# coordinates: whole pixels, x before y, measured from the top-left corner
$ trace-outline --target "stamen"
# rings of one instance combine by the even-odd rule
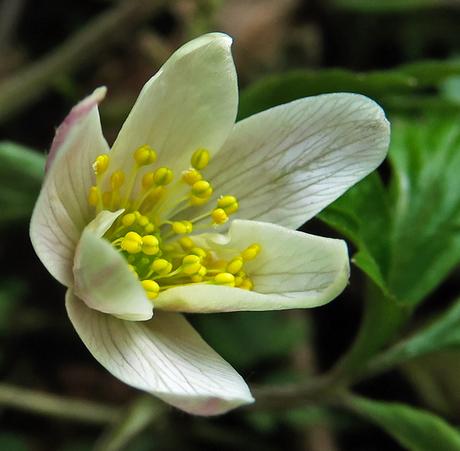
[[[256,243],[254,243],[243,251],[241,255],[243,259],[243,260],[248,261],[252,260],[257,257],[261,249],[260,245]]]
[[[221,208],[217,208],[212,211],[211,216],[214,223],[219,225],[224,223],[228,221],[228,217],[225,211]]]
[[[214,283],[218,285],[228,286],[233,287],[235,286],[235,279],[234,275],[226,272],[225,272],[217,274],[214,278]]]
[[[123,238],[120,245],[121,248],[130,254],[136,254],[142,251],[143,242],[142,238],[138,233],[131,231],[126,234]]]
[[[150,256],[158,254],[159,250],[159,242],[157,238],[155,236],[151,235],[146,235],[141,238],[142,240],[142,252],[145,254]]]
[[[191,190],[192,195],[201,199],[205,199],[209,198],[212,194],[213,191],[211,185],[208,181],[202,180],[201,180],[194,183]]]
[[[96,157],[96,158],[92,166],[95,174],[97,176],[102,174],[107,170],[109,163],[110,160],[109,155],[105,154],[101,154]]]
[[[157,157],[155,150],[153,150],[150,146],[146,144],[136,149],[133,156],[138,166],[143,166],[147,165],[152,164],[156,161]]]
[[[188,212],[188,208],[204,205],[212,198],[213,188],[210,182],[204,179],[200,171],[207,167],[210,161],[210,155],[207,149],[199,148],[191,155],[191,169],[182,172],[181,179],[172,184],[174,177],[171,168],[161,167],[143,173],[142,180],[138,181],[141,168],[154,163],[157,158],[156,152],[147,144],[133,151],[134,163],[127,178],[123,170],[116,168],[105,180],[110,190],[102,192],[102,175],[106,173],[110,163],[110,155],[102,154],[97,156],[92,166],[97,183],[88,190],[88,203],[100,210],[105,208],[112,211],[123,206],[125,213],[117,219],[104,237],[126,258],[129,270],[140,280],[148,298],[155,299],[161,291],[180,285],[211,284],[251,290],[255,286],[244,270],[245,263],[256,258],[262,248],[255,242],[242,251],[226,248],[220,256],[220,250],[198,247],[188,234],[217,225],[224,224],[239,207],[237,197],[230,195],[219,196],[214,209],[193,218],[172,221],[167,218],[176,217],[182,212]],[[170,231],[164,228],[165,223],[170,226]],[[133,199],[132,193],[140,193]],[[171,198],[175,204],[169,206]],[[208,218],[210,222],[201,221]]]
[[[209,163],[210,159],[210,155],[208,151],[208,150],[201,148],[196,150],[193,154],[191,158],[191,163],[193,167],[194,168],[198,170],[204,169]]]
[[[152,280],[143,280],[141,283],[143,287],[146,292],[147,296],[149,299],[153,299],[157,298],[160,290],[160,287],[158,283]]]
[[[199,181],[203,178],[200,172],[193,168],[187,170],[182,172],[182,176],[181,179],[186,183],[191,186],[195,183]]]

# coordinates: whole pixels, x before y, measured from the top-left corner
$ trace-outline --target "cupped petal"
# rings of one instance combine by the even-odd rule
[[[207,148],[212,155],[219,149],[231,131],[234,124],[237,111],[238,96],[236,72],[230,50],[232,39],[223,33],[209,33],[189,42],[177,50],[156,74],[146,83],[122,128],[113,146],[112,152],[113,166],[125,170],[133,165],[133,150],[147,143],[158,152],[158,165],[170,167],[178,176],[182,170],[189,168],[191,154],[199,148]]]
[[[135,275],[129,270],[127,260],[107,241],[101,237],[124,210],[120,210],[114,213],[106,211],[101,212],[84,230],[76,250],[73,270],[75,282],[74,291],[79,298],[83,299],[87,306],[98,311],[110,314],[122,319],[133,321],[141,321],[150,319],[153,314],[153,304],[146,296],[145,292]]]
[[[205,284],[196,284],[180,286],[163,291],[155,301],[156,309],[168,311],[195,312],[217,312],[246,310],[253,311],[316,307],[331,301],[341,293],[347,284],[349,276],[349,260],[345,241],[306,234],[272,224],[253,221],[234,220],[227,235],[217,234],[194,235],[193,239],[197,246],[215,250],[218,255],[235,256],[236,250],[243,250],[255,242],[261,246],[260,254],[253,260],[245,263],[245,270],[254,283],[254,291],[249,291],[237,288]]]
[[[212,181],[215,193],[236,195],[240,201],[240,209],[236,217],[271,222],[295,229],[320,211],[379,165],[386,155],[389,143],[389,124],[382,109],[373,101],[361,95],[341,93],[323,95],[297,100],[262,112],[237,123],[225,145],[206,171],[206,176]]]
[[[88,190],[93,183],[92,163],[97,155],[108,151],[108,146],[102,133],[97,105],[104,97],[106,88],[99,88],[91,95],[75,106],[57,130],[47,162],[47,174],[33,212],[30,227],[30,237],[36,253],[47,269],[58,281],[67,286],[71,286],[73,282],[72,268],[75,249],[83,229],[94,214],[87,201]]]
[[[149,322],[136,322],[124,321],[90,309],[69,290],[66,297],[66,305],[69,316],[78,334],[93,356],[113,375],[131,386],[151,393],[166,402],[189,413],[200,415],[214,415],[223,413],[241,405],[254,402],[246,384],[236,371],[205,343],[199,335],[180,314],[160,312]]]

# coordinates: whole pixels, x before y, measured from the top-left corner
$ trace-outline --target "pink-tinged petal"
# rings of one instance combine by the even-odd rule
[[[206,177],[212,181],[215,194],[233,194],[239,198],[240,210],[236,213],[237,217],[275,223],[295,229],[311,218],[377,167],[387,155],[390,133],[389,124],[382,109],[375,102],[361,95],[341,93],[323,95],[297,100],[262,112],[237,123],[227,142],[206,171]]]
[[[150,79],[143,88],[133,108],[125,122],[113,146],[111,157],[115,167],[128,171],[133,162],[133,152],[137,147],[147,144],[153,147],[158,153],[158,165],[171,167],[176,176],[180,176],[180,172],[190,166],[190,158],[193,152],[199,148],[207,148],[211,154],[215,154],[229,135],[234,124],[237,111],[238,95],[236,73],[230,50],[232,38],[221,33],[210,33],[202,36],[185,44],[172,55],[155,76]]]
[[[90,186],[94,183],[92,164],[97,154],[108,152],[108,146],[102,133],[97,105],[104,97],[105,88],[99,88],[91,95],[74,107],[56,133],[48,163],[48,171],[33,213],[30,226],[31,241],[38,256],[46,268],[58,281],[67,286],[71,286],[73,282],[72,268],[74,252],[82,231],[94,215],[94,209],[88,205],[87,197]]]
[[[100,87],[95,90],[92,95],[85,98],[74,107],[72,109],[58,128],[55,133],[45,166],[45,171],[48,171],[57,153],[66,141],[74,126],[88,115],[94,107],[96,107],[105,97],[107,90],[105,87]]]
[[[204,313],[234,311],[258,311],[316,307],[331,301],[339,295],[347,285],[349,274],[349,260],[345,241],[310,235],[272,224],[253,221],[235,220],[231,225],[227,235],[215,234],[196,235],[192,238],[197,246],[214,250],[216,254],[228,260],[236,256],[238,252],[255,243],[261,245],[261,251],[255,259],[245,263],[244,270],[254,282],[254,291],[249,291],[239,288],[205,284],[195,284],[179,286],[163,291],[155,301],[156,310]]]
[[[113,375],[131,386],[148,392],[168,403],[191,414],[202,415],[215,415],[224,413],[241,405],[251,403],[253,399],[246,384],[236,371],[205,343],[199,335],[180,314],[160,312],[149,322],[136,322],[124,321],[89,308],[69,290],[66,297],[66,304],[69,317],[81,339],[96,359]]]
[[[134,273],[129,270],[127,261],[108,241],[101,237],[124,210],[120,210],[114,213],[106,211],[101,212],[84,230],[76,250],[74,264],[74,290],[77,296],[82,299],[90,308],[113,315],[119,318],[134,321],[142,321],[150,319],[153,314],[153,304],[146,296],[145,292]]]

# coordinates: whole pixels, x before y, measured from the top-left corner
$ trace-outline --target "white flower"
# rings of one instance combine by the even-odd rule
[[[215,32],[194,40],[180,48],[145,86],[110,150],[102,134],[97,105],[106,93],[102,87],[74,107],[57,131],[48,160],[46,177],[33,214],[30,232],[34,249],[50,273],[67,288],[66,307],[75,329],[94,357],[117,378],[190,413],[205,415],[217,414],[254,400],[246,384],[233,368],[208,346],[182,316],[181,312],[213,312],[317,307],[335,298],[347,285],[349,266],[345,242],[294,231],[380,164],[387,151],[390,128],[380,107],[366,97],[350,94],[334,94],[302,99],[271,109],[234,124],[238,102],[236,74],[230,51],[231,38]]]

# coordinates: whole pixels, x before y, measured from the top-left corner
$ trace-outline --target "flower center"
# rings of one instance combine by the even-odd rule
[[[210,163],[210,155],[207,149],[196,149],[191,158],[191,167],[183,171],[180,177],[176,178],[169,167],[154,167],[158,156],[150,146],[144,145],[134,151],[132,168],[128,174],[118,167],[109,172],[110,158],[107,154],[98,155],[92,166],[97,183],[89,189],[88,202],[98,212],[105,210],[115,211],[119,209],[125,210],[104,236],[126,259],[130,269],[139,279],[149,298],[154,300],[161,291],[180,285],[201,284],[213,284],[252,290],[254,284],[245,270],[245,263],[256,258],[261,249],[259,244],[254,243],[245,249],[225,249],[225,255],[216,250],[197,246],[192,234],[210,229],[217,229],[229,220],[230,216],[238,210],[238,200],[232,195],[220,195],[213,209],[201,214],[194,214],[194,210],[210,202],[213,192],[211,182],[205,179],[202,172]]]

